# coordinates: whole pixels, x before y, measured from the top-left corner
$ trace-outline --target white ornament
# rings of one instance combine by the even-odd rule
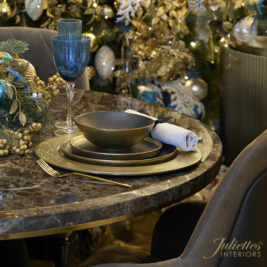
[[[205,108],[203,104],[197,99],[191,91],[187,90],[187,88],[182,84],[180,79],[175,80],[173,81],[169,81],[165,83],[162,83],[155,79],[152,80],[154,84],[150,83],[149,85],[157,92],[161,92],[161,99],[163,98],[162,93],[164,91],[168,92],[170,94],[171,100],[171,106],[176,106],[176,108],[175,109],[179,111],[195,118],[196,118],[196,113],[195,115],[194,108],[196,108],[199,115],[200,113],[203,120],[205,116]]]
[[[128,25],[131,21],[131,17],[136,17],[136,13],[138,9],[140,6],[140,1],[136,0],[125,0],[125,2],[120,4],[117,14],[117,22],[122,21],[124,21],[125,25]]]
[[[43,0],[25,0],[25,8],[27,13],[30,18],[34,21],[38,20],[41,16],[44,10],[43,7]]]
[[[97,70],[98,73],[102,79],[108,79],[113,73],[115,66],[115,55],[111,48],[110,48],[107,46],[102,46],[97,52],[96,56],[95,57],[95,66]]]
[[[247,42],[252,40],[257,34],[258,27],[256,18],[254,17],[256,16],[248,16],[244,18],[237,23],[234,28],[234,34],[237,39],[242,42]]]

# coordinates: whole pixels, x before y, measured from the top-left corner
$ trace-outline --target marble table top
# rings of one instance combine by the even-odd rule
[[[198,146],[203,156],[201,162],[194,166],[183,170],[170,173],[151,176],[98,176],[121,182],[132,184],[134,188],[128,189],[123,187],[107,185],[102,183],[81,181],[74,177],[62,178],[53,178],[46,174],[36,163],[37,157],[33,152],[28,156],[12,156],[0,158],[0,239],[11,239],[52,234],[93,227],[121,220],[149,212],[182,200],[201,190],[214,179],[219,170],[222,158],[222,144],[215,132],[199,121],[173,110],[125,96],[121,96],[81,90],[76,90],[74,101],[74,115],[92,111],[123,111],[130,108],[160,119],[169,116],[175,116],[177,125],[192,130],[204,139]],[[66,93],[61,93],[52,100],[51,110],[61,112],[59,119],[66,120]],[[43,135],[33,137],[34,145],[53,137],[53,130]]]

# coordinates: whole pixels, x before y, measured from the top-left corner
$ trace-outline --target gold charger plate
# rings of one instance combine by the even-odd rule
[[[63,142],[60,146],[61,149],[67,158],[75,161],[92,164],[96,165],[113,166],[123,166],[127,167],[132,166],[137,166],[152,165],[160,163],[165,162],[174,158],[178,151],[177,151],[176,147],[168,145],[164,145],[161,150],[159,154],[152,158],[135,160],[107,160],[91,158],[80,156],[75,154],[73,151],[71,144],[71,140],[75,139],[74,137],[73,139],[67,140]],[[155,141],[157,141],[151,138],[147,138],[147,143],[149,143]]]
[[[175,158],[171,160],[166,162],[153,165],[143,166],[122,167],[114,166],[102,166],[79,162],[66,158],[60,148],[60,144],[65,141],[70,139],[80,134],[73,134],[69,135],[65,135],[49,139],[38,144],[35,150],[36,155],[40,158],[44,159],[48,163],[54,166],[62,168],[67,170],[80,172],[87,173],[103,175],[129,176],[150,175],[160,174],[180,170],[189,167],[199,162],[202,158],[202,154],[199,149],[197,152],[185,152],[178,149],[177,148],[178,152]]]
[[[70,145],[74,153],[80,156],[85,157],[97,159],[108,160],[139,160],[144,159],[151,158],[157,155],[161,151],[162,147],[162,143],[154,139],[147,137],[143,140],[129,149],[118,151],[109,151],[101,149],[94,145],[90,142],[82,135],[75,137],[70,140]]]

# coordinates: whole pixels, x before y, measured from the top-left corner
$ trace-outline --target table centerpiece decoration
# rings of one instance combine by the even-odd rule
[[[33,65],[25,59],[19,58],[18,54],[23,53],[28,50],[28,44],[22,41],[14,39],[11,39],[0,43],[0,156],[15,154],[23,155],[31,152],[30,148],[32,147],[31,134],[35,132],[41,133],[52,128],[56,113],[49,113],[48,108],[51,101],[51,96],[59,93],[58,89],[52,86],[46,86],[45,82],[39,78]]]

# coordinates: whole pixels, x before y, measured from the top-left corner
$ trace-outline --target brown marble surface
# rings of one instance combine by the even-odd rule
[[[123,111],[130,108],[160,119],[172,115],[177,119],[176,124],[193,131],[203,138],[203,142],[198,146],[203,155],[201,163],[184,170],[165,174],[150,176],[119,176],[99,176],[106,178],[134,185],[132,189],[95,182],[85,182],[75,178],[81,177],[53,178],[42,171],[36,162],[37,158],[34,152],[26,157],[9,156],[0,159],[0,239],[13,238],[18,238],[17,233],[26,233],[32,231],[38,231],[73,226],[72,230],[78,225],[117,217],[129,214],[135,214],[160,207],[172,202],[181,200],[199,191],[214,179],[220,167],[222,155],[222,146],[219,138],[212,130],[200,122],[188,116],[167,108],[130,98],[101,93],[76,90],[74,101],[74,116],[91,111]],[[66,94],[62,93],[53,100],[50,109],[61,112],[59,120],[66,120]],[[52,131],[43,136],[36,136],[32,139],[35,145],[54,136]],[[61,172],[67,171],[57,169]],[[40,235],[45,234],[40,231]]]

